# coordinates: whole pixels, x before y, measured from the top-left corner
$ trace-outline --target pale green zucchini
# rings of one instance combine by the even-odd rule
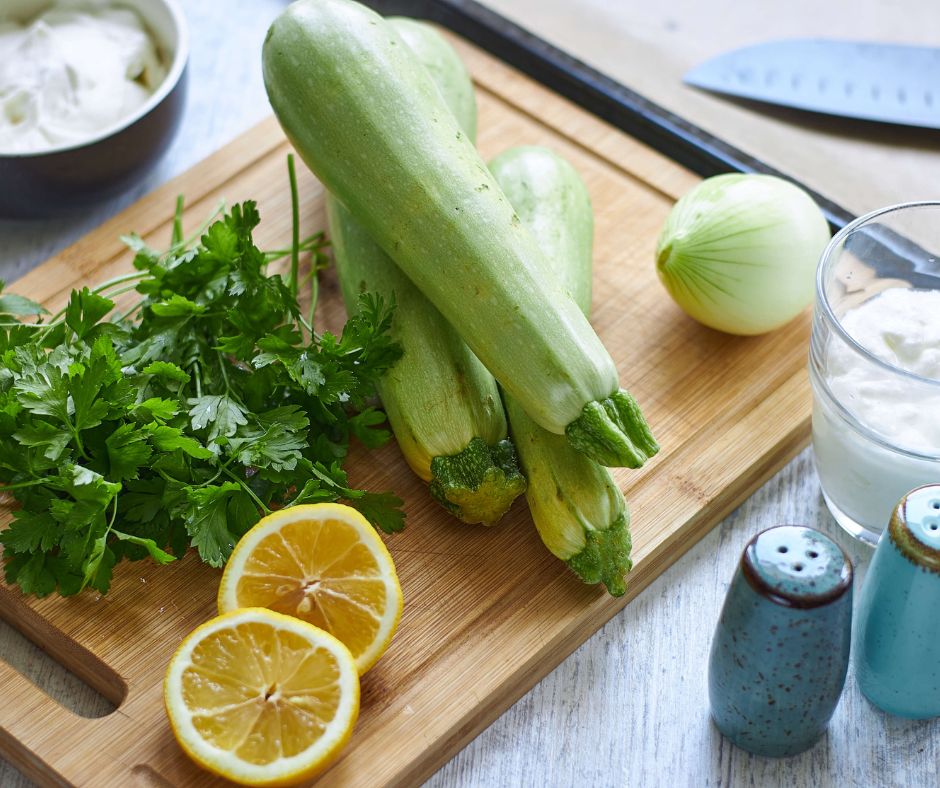
[[[550,433],[535,423],[525,412],[517,400],[507,393],[504,397],[512,436],[528,485],[526,496],[535,525],[545,545],[554,555],[567,563],[585,583],[603,582],[612,596],[621,596],[626,590],[625,576],[633,565],[630,559],[629,511],[623,496],[610,471],[573,448],[564,437]],[[587,317],[590,313],[592,281],[593,212],[587,188],[574,167],[548,148],[526,146],[508,150],[495,158],[489,166],[497,182],[545,254],[563,285]]]
[[[432,78],[447,106],[451,111],[459,126],[470,138],[475,145],[477,129],[477,107],[473,82],[461,58],[444,37],[428,24],[415,19],[391,16],[386,18],[415,54]]]
[[[341,289],[347,310],[356,310],[360,293],[375,292],[397,303],[390,335],[404,349],[403,357],[378,382],[377,389],[402,452],[415,473],[430,484],[431,495],[457,518],[469,523],[494,524],[525,489],[525,481],[519,470],[495,380],[445,319],[331,193],[326,195],[328,225]],[[459,56],[440,34],[424,23],[395,17],[389,20],[428,67],[446,103],[470,139],[476,137],[476,107],[472,82]]]
[[[539,424],[555,434],[566,434],[572,445],[605,465],[641,466],[658,448],[634,399],[620,388],[615,364],[572,299],[567,295],[464,132],[458,127],[429,74],[392,25],[362,5],[348,0],[301,0],[288,7],[272,24],[263,47],[263,73],[270,101],[286,134],[304,161],[439,310],[489,370]]]

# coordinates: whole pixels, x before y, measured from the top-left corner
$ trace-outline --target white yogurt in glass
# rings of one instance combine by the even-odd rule
[[[881,522],[885,523],[902,496],[917,486],[940,481],[940,463],[930,456],[940,453],[940,390],[934,392],[906,385],[906,379],[879,375],[863,357],[845,345],[834,343],[828,354],[826,380],[830,393],[859,424],[855,425],[817,396],[813,413],[813,437],[817,468],[826,495],[839,510],[858,523]],[[940,291],[919,291],[899,287],[891,288],[846,312],[841,321],[844,330],[869,353],[900,369],[940,382]],[[858,425],[869,428],[868,434],[859,430]]]
[[[901,498],[914,487],[940,482],[940,289],[910,286],[940,284],[940,266],[929,250],[940,246],[940,203],[887,209],[850,225],[833,239],[820,264],[810,357],[810,370],[814,396],[812,424],[816,465],[826,503],[843,528],[865,541],[876,542]],[[935,236],[919,234],[916,223],[907,213],[918,210],[936,225]]]

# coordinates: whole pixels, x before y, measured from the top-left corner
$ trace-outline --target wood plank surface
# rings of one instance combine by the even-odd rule
[[[940,135],[930,129],[898,126],[831,116],[730,97],[692,87],[682,81],[684,74],[707,60],[735,49],[784,38],[826,38],[936,47],[940,42],[940,13],[934,0],[824,0],[790,0],[784,3],[771,0],[753,0],[745,5],[738,0],[663,0],[654,3],[635,0],[483,0],[490,7],[647,98],[804,183],[858,215],[898,202],[933,199],[940,195]]]
[[[316,785],[402,786],[419,784],[639,592],[808,441],[810,395],[805,369],[809,314],[767,337],[740,339],[705,329],[682,314],[656,280],[651,260],[655,237],[675,199],[697,181],[693,175],[463,42],[459,48],[477,84],[480,119],[479,149],[486,160],[514,144],[548,144],[581,171],[591,193],[596,221],[594,325],[617,364],[622,383],[637,396],[664,448],[642,471],[618,471],[616,477],[631,504],[635,567],[627,596],[615,601],[596,588],[584,586],[543,548],[521,500],[495,528],[466,527],[446,516],[411,474],[393,443],[376,452],[353,448],[346,469],[354,484],[375,490],[394,489],[406,502],[408,529],[386,540],[398,568],[406,600],[401,627],[385,658],[364,678],[362,712],[352,740],[339,760]],[[219,574],[191,555],[167,568],[144,562],[119,566],[110,594],[36,600],[0,586],[0,612],[119,707],[115,713],[90,721],[65,710],[2,662],[0,680],[9,693],[0,708],[0,751],[42,785],[221,785],[189,762],[172,737],[162,708],[161,681],[170,655],[184,635],[212,616]],[[116,236],[134,230],[156,245],[166,244],[174,194],[187,194],[186,227],[196,226],[217,200],[257,199],[263,220],[256,237],[261,247],[284,247],[291,228],[284,160],[289,146],[272,118],[30,273],[12,288],[56,310],[72,288],[126,271],[130,260]],[[309,234],[324,225],[321,186],[304,170],[300,176],[302,226]],[[337,329],[345,318],[334,277],[325,275],[317,326]]]

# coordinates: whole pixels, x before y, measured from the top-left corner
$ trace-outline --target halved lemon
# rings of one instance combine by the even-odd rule
[[[304,620],[334,635],[348,647],[356,662],[360,675],[366,672],[386,650],[399,623],[403,605],[402,593],[390,554],[370,523],[355,509],[341,504],[314,504],[291,507],[267,516],[242,537],[226,565],[219,590],[218,606],[221,613],[244,607],[263,607]]]
[[[315,776],[334,760],[348,740],[359,712],[360,691],[358,673],[352,655],[339,640],[307,623],[265,609],[249,608],[222,615],[200,626],[183,641],[169,665],[164,684],[164,698],[173,733],[187,754],[203,767],[226,778],[250,786],[289,786]]]

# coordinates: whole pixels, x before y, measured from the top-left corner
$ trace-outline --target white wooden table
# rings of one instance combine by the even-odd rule
[[[851,675],[825,738],[806,754],[782,761],[753,757],[725,742],[709,719],[705,677],[711,636],[728,584],[746,541],[761,530],[780,523],[810,524],[831,536],[847,549],[856,567],[856,591],[860,586],[871,552],[844,536],[824,507],[810,449],[805,451],[692,549],[601,630],[426,783],[426,788],[467,788],[655,786],[901,786],[932,788],[940,783],[940,721],[909,722],[885,715],[865,701]],[[665,106],[800,179],[858,214],[900,200],[940,197],[940,135],[804,116],[783,110],[764,115],[747,106],[725,102],[681,86],[680,77],[691,66],[726,49],[776,37],[837,35],[850,38],[940,45],[940,15],[933,0],[882,3],[871,0],[753,0],[747,4],[732,0],[489,0],[494,8]],[[43,223],[0,222],[0,279],[14,280],[151,189],[183,171],[269,114],[257,57],[267,26],[287,0],[181,0],[192,28],[191,95],[182,133],[157,171],[135,191],[83,218]],[[73,709],[94,717],[111,707],[7,625],[0,623],[0,655]],[[0,788],[23,788],[32,784],[0,760]]]

